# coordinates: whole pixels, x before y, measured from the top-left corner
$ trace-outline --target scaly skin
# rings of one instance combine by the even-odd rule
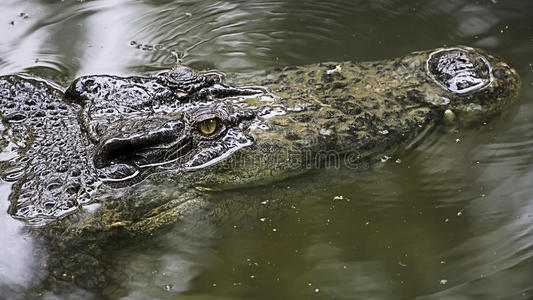
[[[430,54],[438,50],[416,52],[402,58],[354,64],[350,62],[314,64],[301,67],[292,67],[230,79],[236,84],[259,84],[266,87],[275,97],[266,105],[256,99],[242,99],[248,107],[267,108],[266,115],[276,115],[272,117],[259,117],[260,122],[246,133],[254,138],[253,144],[240,150],[227,159],[210,167],[176,177],[163,173],[155,173],[143,183],[150,185],[166,184],[170,186],[187,182],[208,190],[225,190],[237,187],[246,187],[281,180],[317,167],[340,166],[357,168],[362,161],[373,162],[407,144],[415,142],[422,132],[429,130],[442,120],[445,110],[451,110],[461,120],[487,118],[507,107],[516,97],[521,84],[516,72],[500,59],[489,55],[480,50],[466,50],[482,54],[492,66],[493,82],[482,89],[466,93],[453,92],[436,83],[428,73],[426,63]],[[191,215],[207,204],[196,196],[178,206],[174,203],[161,212],[159,207],[150,212],[158,217],[131,222],[126,228],[131,231],[138,232]],[[223,215],[236,210],[231,206]]]
[[[400,58],[363,63],[335,62],[287,68],[228,78],[229,85],[223,84],[220,73],[199,74],[181,65],[165,74],[148,77],[85,76],[75,80],[67,90],[42,80],[16,75],[0,77],[0,113],[3,125],[1,149],[14,157],[0,162],[0,173],[5,180],[14,182],[9,213],[36,226],[30,227],[39,235],[52,239],[63,253],[68,252],[71,242],[78,239],[101,242],[120,233],[130,236],[144,235],[177,221],[211,222],[258,209],[259,204],[244,201],[212,202],[209,195],[214,192],[275,182],[319,167],[332,166],[357,168],[361,162],[372,162],[416,141],[441,120],[446,110],[452,111],[459,119],[487,117],[504,109],[516,98],[520,85],[517,73],[500,59],[477,49],[459,47],[416,52]],[[203,135],[199,129],[202,121],[214,119],[218,124],[213,134]]]
[[[38,225],[53,223],[64,230],[95,227],[97,231],[119,226],[134,234],[155,229],[162,224],[175,222],[194,202],[201,202],[206,190],[220,190],[268,183],[299,174],[311,168],[329,165],[355,167],[362,160],[373,161],[416,139],[424,131],[429,130],[440,121],[446,109],[460,116],[466,114],[486,117],[503,109],[511,103],[520,88],[517,73],[501,60],[476,49],[466,48],[416,52],[401,58],[363,63],[324,63],[273,71],[230,79],[235,86],[253,84],[268,88],[235,88],[223,84],[219,74],[198,74],[186,67],[178,67],[167,73],[152,77],[87,76],[77,79],[64,94],[60,87],[35,79],[9,75],[0,79],[2,118],[7,130],[3,135],[19,156],[0,163],[4,180],[15,181],[9,211],[13,216]],[[208,118],[218,119],[217,133],[211,136],[198,134],[197,123]],[[176,187],[177,195],[151,196],[151,185]],[[84,213],[82,206],[97,202],[103,205],[98,214]]]

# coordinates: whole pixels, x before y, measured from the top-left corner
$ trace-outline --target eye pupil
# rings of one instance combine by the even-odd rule
[[[217,127],[217,120],[215,119],[210,119],[203,121],[198,124],[198,128],[200,132],[204,135],[210,135],[214,133],[216,131]]]

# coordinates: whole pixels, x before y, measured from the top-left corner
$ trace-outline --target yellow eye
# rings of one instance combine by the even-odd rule
[[[214,133],[215,133],[218,124],[217,119],[214,118],[212,119],[205,120],[199,123],[198,124],[198,129],[202,135],[208,136]]]

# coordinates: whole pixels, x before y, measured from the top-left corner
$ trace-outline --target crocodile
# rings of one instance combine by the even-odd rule
[[[236,190],[283,180],[315,169],[331,167],[358,168],[364,161],[370,164],[416,143],[439,123],[454,118],[456,122],[485,119],[507,108],[516,98],[520,88],[518,73],[500,58],[474,48],[459,46],[416,52],[397,58],[368,62],[331,62],[280,68],[228,76],[219,72],[198,72],[182,64],[166,72],[144,76],[87,75],[77,78],[66,88],[49,80],[22,74],[0,76],[0,151],[0,174],[2,181],[11,185],[9,215],[27,223],[27,228],[36,235],[52,239],[59,249],[53,250],[64,255],[72,243],[64,242],[80,239],[96,244],[118,235],[130,237],[143,236],[178,222],[208,222],[229,216],[238,216],[256,208],[258,204],[243,200],[236,204],[211,201],[210,195],[223,191]]]
[[[181,65],[167,72],[144,77],[139,76],[123,77],[105,75],[83,76],[74,80],[67,89],[47,80],[23,75],[0,76],[0,112],[2,119],[2,147],[7,158],[0,161],[0,170],[3,181],[13,182],[9,214],[37,228],[53,228],[55,232],[103,231],[118,227],[132,235],[150,232],[162,226],[174,223],[205,205],[204,195],[219,190],[247,187],[277,181],[332,164],[356,167],[362,160],[375,161],[418,139],[449,114],[461,119],[474,116],[485,118],[506,108],[516,97],[520,84],[518,73],[502,60],[479,49],[460,46],[417,52],[398,58],[362,63],[346,62],[319,63],[300,67],[288,67],[226,78],[219,72],[200,73]],[[172,193],[161,192],[161,186],[171,187]]]

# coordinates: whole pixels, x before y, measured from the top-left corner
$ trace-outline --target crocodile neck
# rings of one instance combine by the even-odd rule
[[[62,89],[45,81],[19,76],[6,76],[0,78],[0,113],[9,133],[1,135],[6,139],[8,149],[14,154],[11,159],[0,162],[0,170],[5,181],[17,181],[9,198],[11,202],[9,213],[18,218],[27,220],[31,223],[38,225],[48,218],[53,219],[90,201],[91,196],[99,185],[92,165],[87,159],[93,147],[81,131],[76,115],[80,109],[78,105],[68,105],[62,101]]]

